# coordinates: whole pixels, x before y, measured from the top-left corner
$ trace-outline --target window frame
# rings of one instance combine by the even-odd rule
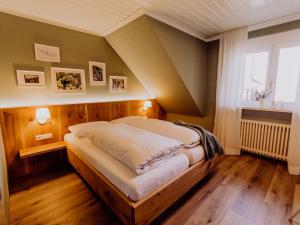
[[[269,52],[268,64],[267,68],[266,81],[266,88],[271,86],[272,91],[271,95],[265,103],[263,107],[261,106],[259,101],[251,101],[242,99],[242,103],[243,107],[248,107],[271,108],[279,108],[287,110],[291,110],[295,104],[292,102],[274,102],[277,77],[277,73],[279,60],[280,49],[285,48],[290,48],[300,46],[300,29],[296,29],[294,30],[275,34],[254,38],[248,40],[246,51],[246,54],[267,51]]]

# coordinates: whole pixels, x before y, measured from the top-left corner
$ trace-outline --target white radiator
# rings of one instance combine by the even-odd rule
[[[287,160],[288,147],[290,132],[290,125],[286,124],[253,120],[242,119],[241,126],[241,134],[242,148],[243,150],[282,160]]]

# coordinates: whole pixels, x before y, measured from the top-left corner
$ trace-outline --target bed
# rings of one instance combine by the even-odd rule
[[[125,225],[145,225],[150,223],[165,210],[208,174],[213,169],[220,159],[219,155],[209,161],[205,161],[200,145],[188,151],[180,151],[165,163],[146,173],[138,175],[118,160],[100,149],[90,139],[83,137],[79,138],[70,133],[65,136],[65,140],[67,144],[67,151],[69,162],[100,197],[112,210]]]

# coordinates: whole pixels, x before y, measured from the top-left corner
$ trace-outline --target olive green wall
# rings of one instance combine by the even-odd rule
[[[107,101],[123,99],[138,99],[147,98],[148,94],[144,88],[135,77],[131,71],[107,42],[104,38],[59,27],[26,19],[3,13],[0,13],[0,107],[31,105],[60,104],[68,103],[91,102]],[[85,70],[87,90],[87,94],[52,94],[51,87],[50,66],[59,67],[76,68]],[[17,84],[16,73],[16,69],[24,69],[45,71],[46,81],[46,88],[19,88]],[[56,63],[36,61],[33,46],[34,43],[38,43],[56,46],[60,47],[61,59],[61,63]],[[88,60],[105,62],[107,69],[107,85],[103,87],[89,85],[88,64]],[[128,77],[128,93],[109,93],[108,86],[108,75],[123,75]]]
[[[196,39],[192,39],[181,31],[163,25],[151,18],[147,16],[142,16],[116,31],[105,37],[111,45],[126,63],[140,81],[155,97],[166,111],[170,113],[175,113],[193,115],[202,115],[205,111],[203,103],[199,103],[205,98],[202,96],[195,101],[194,99],[198,94],[192,96],[192,92],[186,84],[190,82],[187,77],[181,78],[180,72],[174,64],[180,60],[197,62],[199,67],[204,64],[206,56],[205,45],[194,45],[195,49],[205,52],[198,54],[201,58],[192,58],[196,55],[189,53],[194,41],[203,42]],[[198,70],[198,77],[194,82],[198,85],[200,90],[203,85],[200,80],[205,79],[205,68]],[[185,67],[188,71],[191,68],[186,68],[190,64],[186,63],[180,63],[180,67]],[[190,46],[187,52],[182,52],[182,46]],[[174,51],[166,50],[171,47],[174,48]],[[178,42],[182,42],[181,46],[177,46]],[[169,40],[168,46],[163,45]],[[177,34],[180,37],[170,37]],[[187,44],[191,39],[193,42]],[[199,93],[204,93],[201,89]],[[192,76],[197,75],[194,72]],[[193,91],[199,91],[194,89]]]
[[[206,97],[205,93],[206,87],[206,49],[207,45],[205,42],[198,39],[186,33],[176,29],[166,24],[154,19],[150,17],[151,22],[154,29],[162,45],[163,46],[176,69],[180,77],[189,91],[194,101],[204,115],[205,109],[205,105]]]
[[[198,124],[211,131],[213,130],[215,112],[215,108],[217,77],[218,64],[219,44],[219,40],[207,43],[207,58],[206,71],[205,94],[205,112],[204,116],[200,117],[190,116],[185,115],[173,114],[167,113],[167,120],[171,121],[182,120],[191,123]]]

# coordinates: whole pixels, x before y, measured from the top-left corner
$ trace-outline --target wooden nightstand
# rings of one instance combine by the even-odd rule
[[[34,156],[51,152],[55,151],[62,150],[66,149],[66,143],[63,141],[59,141],[61,142],[57,142],[44,145],[33,147],[21,149],[19,152],[20,156],[21,159],[30,157]]]

